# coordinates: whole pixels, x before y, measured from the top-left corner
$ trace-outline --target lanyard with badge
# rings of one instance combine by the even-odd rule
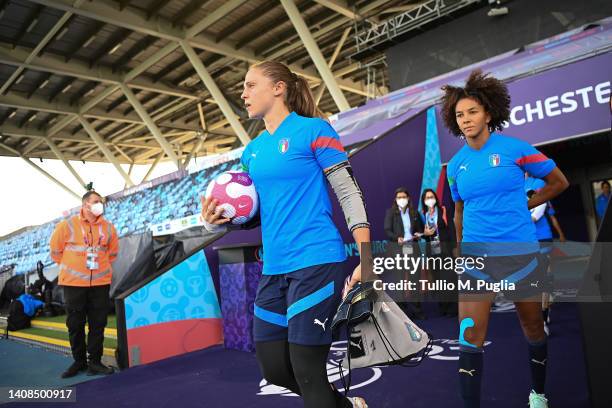
[[[97,247],[94,247],[92,242],[90,242],[83,226],[81,225],[82,232],[84,241],[87,248],[86,252],[87,256],[86,265],[88,270],[95,270],[99,269],[99,255],[98,251],[101,247],[101,243],[104,237],[101,224],[98,224],[99,228],[99,236],[98,243]],[[92,233],[92,240],[93,242],[93,231]]]
[[[441,255],[441,245],[439,237],[437,223],[438,209],[436,208],[433,215],[427,212],[426,217],[426,223],[429,229],[435,229],[435,235],[431,236],[430,242],[431,252],[434,255]]]
[[[413,255],[414,251],[412,239],[407,239],[409,240],[404,240],[401,246],[402,254],[408,256],[409,256]],[[409,210],[407,209],[406,211],[408,215],[409,214]]]

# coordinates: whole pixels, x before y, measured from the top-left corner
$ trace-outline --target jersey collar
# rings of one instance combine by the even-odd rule
[[[489,144],[491,144],[492,139],[495,137],[497,137],[495,132],[491,132],[489,137],[483,146],[479,149],[475,149],[468,145],[467,140],[465,144],[470,151],[477,152],[484,151]]]
[[[283,120],[272,134],[267,131],[268,130],[264,131],[269,135],[274,136],[278,135],[281,130],[292,122],[294,118],[298,116],[294,111],[291,111]]]

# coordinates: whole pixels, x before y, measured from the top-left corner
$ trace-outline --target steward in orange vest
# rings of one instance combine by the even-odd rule
[[[74,376],[80,371],[89,370],[88,374],[109,374],[113,372],[112,368],[102,365],[101,360],[103,352],[104,330],[106,326],[110,302],[109,296],[112,273],[111,264],[118,255],[119,240],[115,227],[102,216],[103,210],[102,198],[96,191],[89,191],[82,197],[82,207],[79,214],[61,222],[56,226],[50,241],[51,257],[60,266],[58,284],[63,288],[67,316],[66,320],[73,357],[75,361],[62,375],[62,379]],[[87,319],[89,327],[89,344],[85,344],[85,325]]]
[[[86,212],[92,212],[82,209],[79,214],[61,222],[57,225],[50,242],[52,259],[60,265],[59,280],[59,285],[70,286],[91,286],[110,285],[112,276],[112,269],[111,264],[116,258],[118,254],[118,237],[114,226],[100,215],[87,218]]]

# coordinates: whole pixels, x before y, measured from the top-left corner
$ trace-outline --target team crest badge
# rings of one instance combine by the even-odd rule
[[[286,153],[288,151],[289,145],[289,139],[281,139],[279,142],[279,152],[282,154]]]
[[[500,163],[500,155],[498,154],[491,154],[489,157],[489,163],[491,167],[497,167]]]

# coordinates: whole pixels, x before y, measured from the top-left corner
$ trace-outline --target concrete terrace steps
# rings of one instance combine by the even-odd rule
[[[55,322],[37,319],[33,319],[31,322],[32,327],[59,331],[67,333],[68,329],[64,323]],[[108,338],[112,338],[117,339],[117,329],[113,328],[106,327],[104,332],[104,336]],[[88,329],[88,325],[86,325],[86,332]]]
[[[66,353],[70,353],[70,344],[68,338],[68,331],[65,323],[61,323],[56,321],[51,321],[42,319],[33,319],[30,328],[18,331],[8,331],[8,338],[18,341],[52,350],[58,351]],[[114,359],[117,340],[117,329],[107,327],[105,330],[106,345],[111,347],[104,347],[103,355]],[[0,319],[0,334],[3,336],[6,331],[7,317],[3,315]]]

